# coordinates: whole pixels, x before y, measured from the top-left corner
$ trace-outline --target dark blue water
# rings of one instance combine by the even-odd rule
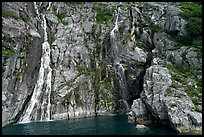
[[[149,130],[140,129],[136,129],[134,123],[128,123],[127,116],[123,115],[117,115],[113,116],[105,116],[91,117],[78,119],[68,120],[55,121],[43,122],[34,122],[23,124],[19,124],[9,125],[2,128],[2,134],[5,135],[28,135],[26,134],[33,135],[85,135],[163,135],[172,134],[174,135],[179,134],[169,129],[160,126],[160,127],[155,125],[149,126]]]

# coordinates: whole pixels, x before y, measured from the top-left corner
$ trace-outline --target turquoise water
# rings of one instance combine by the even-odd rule
[[[175,135],[179,133],[177,133],[161,126],[151,125],[148,130],[140,129],[136,129],[134,123],[128,123],[127,120],[127,116],[123,115],[117,115],[113,116],[105,116],[91,117],[78,119],[68,120],[53,121],[45,122],[34,122],[23,124],[19,124],[9,125],[2,128],[2,134],[5,135],[28,135],[26,134],[33,135],[164,135],[171,134]]]

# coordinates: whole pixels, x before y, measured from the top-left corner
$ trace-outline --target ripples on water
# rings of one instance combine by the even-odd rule
[[[121,115],[118,115],[114,116],[105,116],[91,117],[78,119],[68,120],[53,121],[43,122],[35,122],[20,124],[9,125],[5,127],[2,128],[2,134],[5,135],[28,135],[26,134],[33,135],[85,135],[163,135],[172,134],[174,135],[179,134],[173,131],[163,127],[155,126],[150,126],[148,130],[142,129],[136,129],[134,123],[128,123],[127,120],[127,116]]]

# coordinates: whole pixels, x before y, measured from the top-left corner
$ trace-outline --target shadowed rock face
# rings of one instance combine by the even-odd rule
[[[2,76],[2,126],[11,123],[42,120],[41,121],[73,118],[102,115],[109,113],[125,113],[129,112],[129,116],[140,118],[146,117],[165,123],[162,121],[170,121],[171,127],[180,132],[184,130],[196,130],[202,128],[201,113],[193,111],[194,105],[191,98],[186,94],[187,87],[199,89],[199,86],[195,79],[202,79],[201,75],[202,59],[199,54],[197,48],[184,46],[176,49],[176,42],[170,38],[171,35],[182,36],[186,36],[186,28],[187,22],[178,15],[182,10],[174,3],[163,2],[125,3],[126,2],[94,3],[89,2],[81,3],[57,2],[30,2],[26,3],[16,2],[2,2],[2,44],[3,49],[2,68],[3,72]],[[176,65],[190,68],[196,76],[186,76],[179,74],[175,71]],[[185,82],[178,81],[177,74]],[[198,96],[203,96],[201,91]]]
[[[139,99],[134,100],[132,106],[131,105],[131,110],[128,114],[128,121],[131,122],[138,122],[139,120],[140,119],[145,120],[143,119],[148,119],[149,117],[145,104],[142,102],[141,98],[137,98]]]

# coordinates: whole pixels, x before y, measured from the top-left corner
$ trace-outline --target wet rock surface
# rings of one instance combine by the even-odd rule
[[[129,119],[135,122],[145,118],[164,123],[169,122],[172,128],[179,132],[202,129],[202,115],[198,110],[202,109],[202,101],[198,99],[202,96],[202,92],[197,95],[191,95],[193,88],[196,92],[202,90],[199,82],[202,78],[201,74],[202,62],[201,54],[196,47],[182,46],[178,48],[177,42],[171,36],[185,36],[187,33],[187,21],[183,19],[180,15],[183,11],[178,5],[178,3],[161,2],[137,2],[133,3],[117,2],[95,2],[76,3],[62,2],[32,2],[28,3],[16,2],[2,2],[2,43],[3,47],[2,70],[2,126],[12,123],[20,122],[22,118],[27,114],[28,106],[34,102],[33,108],[29,115],[29,120],[48,120],[67,119],[115,113],[125,113],[129,115]],[[41,89],[36,102],[32,100],[35,88]],[[192,70],[193,73],[189,72],[184,74],[177,67],[182,66],[187,70]],[[43,42],[49,44],[50,51],[43,50]],[[50,61],[42,63],[42,57],[46,54]],[[42,84],[42,88],[39,88],[39,80],[43,75],[42,82],[48,84]],[[44,66],[44,73],[40,73],[40,68]],[[48,68],[52,69],[51,75]]]

